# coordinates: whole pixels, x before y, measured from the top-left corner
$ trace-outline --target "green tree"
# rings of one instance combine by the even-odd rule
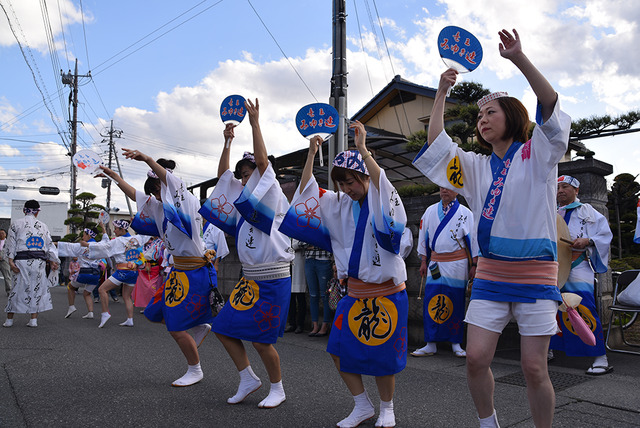
[[[475,140],[475,134],[476,122],[479,109],[476,103],[481,98],[491,92],[482,86],[482,84],[474,82],[461,82],[453,87],[450,94],[451,98],[458,100],[458,104],[446,110],[445,115],[445,120],[448,125],[445,130],[454,140],[458,141],[462,149],[466,151],[473,151],[477,153],[490,154],[490,150],[481,147]],[[418,131],[410,136],[407,145],[407,150],[419,151],[427,140],[427,131]]]
[[[611,189],[608,193],[608,201],[607,206],[610,213],[610,225],[614,235],[612,242],[612,254],[620,258],[640,253],[637,245],[633,243],[633,238],[636,221],[636,209],[638,197],[640,193],[640,185],[635,181],[636,177],[628,173],[624,173],[614,177],[614,182]]]
[[[65,220],[64,224],[71,226],[71,233],[66,235],[62,240],[67,242],[74,241],[82,235],[76,231],[81,231],[85,228],[96,229],[97,224],[98,223],[92,220],[98,219],[101,210],[104,210],[104,206],[92,203],[97,196],[88,192],[84,192],[76,195],[76,203],[72,205],[68,212],[70,217]]]

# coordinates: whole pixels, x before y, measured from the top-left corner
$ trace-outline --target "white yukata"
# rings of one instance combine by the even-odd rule
[[[406,213],[397,192],[387,178],[385,172],[380,170],[380,189],[371,183],[362,207],[345,194],[320,189],[314,177],[310,179],[305,188],[297,190],[281,230],[296,239],[307,242],[334,253],[338,279],[348,278],[348,295],[341,299],[336,310],[334,326],[331,331],[327,351],[340,357],[340,371],[378,376],[396,374],[406,367],[408,300],[404,284],[407,277],[405,264],[401,254],[406,252],[405,246],[410,244],[408,239],[401,240],[406,222]],[[368,289],[368,296],[360,298],[356,288]]]
[[[556,211],[557,165],[567,149],[571,120],[569,116],[561,111],[558,100],[549,119],[542,125],[540,105],[536,116],[537,123],[531,140],[523,144],[519,142],[513,142],[502,160],[495,154],[487,156],[464,151],[443,131],[428,148],[426,144],[413,161],[414,165],[437,185],[456,191],[466,199],[474,215],[477,228],[477,239],[481,256],[479,260],[471,298],[507,302],[533,302],[537,299],[561,300],[556,281],[554,286],[553,277],[557,276]],[[537,277],[532,281],[485,275],[482,271],[483,258],[507,262],[533,262],[537,266],[544,266],[546,279],[542,281]]]
[[[143,249],[143,245],[149,240],[150,236],[142,235],[131,235],[127,232],[125,235],[108,240],[103,240],[99,242],[90,242],[88,248],[88,258],[93,259],[100,259],[112,257],[116,265],[123,264],[130,262],[141,265],[141,254]],[[119,281],[130,286],[134,286],[138,276],[137,267],[135,270],[121,269],[117,269],[112,276]]]
[[[570,356],[598,356],[605,355],[605,347],[602,326],[597,311],[594,293],[594,273],[605,273],[608,269],[608,265],[610,244],[613,236],[606,218],[589,204],[583,204],[577,199],[572,203],[559,209],[557,213],[567,221],[571,239],[584,238],[592,240],[594,245],[589,245],[583,250],[572,250],[574,255],[571,270],[567,281],[561,291],[575,293],[582,297],[582,301],[576,309],[593,333],[596,339],[596,346],[590,346],[584,343],[575,333],[565,312],[558,312],[558,322],[562,332],[551,338],[550,349],[563,351]]]
[[[58,242],[58,255],[61,257],[75,257],[78,259],[80,270],[76,280],[71,284],[76,288],[83,286],[86,291],[91,292],[99,284],[100,274],[100,263],[102,259],[93,259],[89,258],[89,247],[84,247],[79,243],[61,242]],[[108,242],[108,237],[103,233],[101,242]],[[92,238],[87,242],[92,243],[97,241]]]
[[[233,290],[228,301],[215,319],[212,328],[214,332],[239,339],[262,343],[274,343],[283,335],[289,306],[291,289],[290,264],[294,257],[290,239],[278,231],[280,225],[289,206],[288,202],[276,178],[273,168],[270,164],[261,176],[258,167],[253,172],[245,186],[235,178],[231,170],[225,171],[220,177],[218,183],[200,211],[207,220],[227,233],[236,237],[236,247],[243,271],[243,277]]]
[[[212,250],[216,251],[216,259],[221,259],[225,257],[230,253],[224,232],[215,226],[210,223],[206,223],[203,228],[204,229],[202,238],[205,248],[205,249]]]
[[[465,294],[469,276],[469,259],[477,256],[477,244],[474,231],[475,224],[472,212],[455,200],[448,205],[446,214],[442,201],[428,207],[421,218],[418,239],[418,255],[426,258],[428,268],[425,286],[423,305],[424,336],[426,342],[435,342],[446,341],[461,344],[464,333],[463,323],[465,308]]]
[[[14,286],[9,295],[7,304],[5,308],[6,313],[23,313],[34,314],[53,309],[49,288],[51,285],[46,273],[46,261],[60,263],[47,226],[30,213],[23,218],[19,219],[12,223],[6,241],[8,259],[13,259],[15,264],[20,269],[19,273],[13,273]]]
[[[166,251],[173,257],[175,262],[162,288],[156,294],[145,310],[145,316],[153,322],[165,322],[168,331],[184,331],[197,325],[211,322],[213,318],[209,302],[210,293],[217,285],[217,277],[213,264],[205,260],[204,244],[201,237],[202,219],[198,212],[200,205],[198,198],[188,191],[184,183],[170,172],[166,172],[166,184],[161,185],[162,202],[137,190],[136,199],[138,214],[131,226],[136,230],[141,231],[146,230],[163,239]],[[180,262],[180,258],[186,257],[199,261],[200,267],[189,269]]]

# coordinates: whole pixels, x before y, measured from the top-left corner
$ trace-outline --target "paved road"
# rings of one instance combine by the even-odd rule
[[[80,319],[85,312],[81,295],[76,300],[78,311],[66,320],[66,289],[53,288],[54,310],[40,314],[38,329],[27,328],[27,315],[16,315],[13,328],[0,328],[0,427],[213,427],[234,425],[241,427],[331,427],[351,411],[352,400],[324,350],[328,338],[309,338],[305,335],[286,334],[276,345],[281,357],[287,401],[277,409],[258,409],[257,404],[268,393],[266,373],[253,349],[248,349],[254,369],[265,385],[241,404],[233,406],[226,404],[226,398],[235,394],[239,376],[225,351],[212,334],[201,346],[201,357],[205,378],[199,384],[185,388],[173,388],[169,384],[186,370],[185,360],[163,326],[152,324],[136,311],[134,328],[126,328],[116,325],[125,319],[124,304],[111,303],[112,318],[103,330],[97,328],[99,317],[93,320]],[[583,376],[591,359],[558,357],[549,367],[557,389],[556,427],[640,427],[640,357],[612,353],[610,360],[615,367],[613,374],[599,377]],[[395,402],[397,427],[475,427],[476,415],[466,386],[464,360],[455,358],[449,349],[442,349],[435,357],[410,358],[407,368],[398,375]],[[517,350],[499,351],[493,367],[496,381],[496,406],[502,427],[533,427],[529,413],[525,389],[521,384]],[[366,379],[367,388],[377,408],[378,401],[374,380]],[[5,293],[0,293],[0,306],[6,305]],[[373,427],[375,420],[371,420],[361,426]]]

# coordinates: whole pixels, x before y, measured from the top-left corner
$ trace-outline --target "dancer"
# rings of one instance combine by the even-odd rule
[[[466,357],[466,353],[461,347],[464,331],[463,321],[465,308],[465,293],[469,278],[473,278],[477,261],[477,244],[474,231],[474,218],[472,212],[457,201],[457,193],[441,186],[440,191],[441,201],[428,207],[421,219],[418,241],[418,254],[421,258],[420,272],[422,279],[426,279],[423,304],[423,315],[425,346],[410,353],[415,357],[430,356],[437,352],[436,342],[451,341],[452,349],[456,357]]]
[[[613,236],[606,218],[589,204],[580,202],[578,198],[580,183],[576,178],[566,175],[558,177],[558,186],[557,199],[559,208],[558,212],[567,223],[572,241],[572,262],[569,277],[561,291],[578,294],[583,299],[577,309],[595,335],[596,346],[588,346],[575,333],[565,313],[558,311],[558,323],[562,332],[551,338],[548,360],[553,359],[553,350],[564,351],[566,355],[595,357],[594,362],[585,373],[591,375],[601,375],[609,373],[613,370],[607,359],[601,322],[596,307],[594,293],[594,273],[604,273],[608,270],[609,248]]]
[[[101,260],[93,260],[88,257],[89,250],[78,243],[61,242],[56,243],[58,250],[59,257],[73,257],[78,259],[79,267],[78,274],[75,279],[70,278],[67,295],[68,297],[69,307],[65,318],[69,318],[77,309],[75,306],[75,300],[76,292],[83,287],[83,296],[87,309],[87,314],[82,317],[84,319],[93,319],[94,315],[93,311],[94,303],[92,299],[92,293],[95,287],[99,286],[100,274],[100,264]],[[88,243],[95,242],[96,232],[86,227],[83,231],[82,241]],[[108,240],[107,234],[103,234],[102,241]]]
[[[140,235],[131,235],[128,231],[131,222],[121,219],[113,220],[115,238],[92,243],[81,241],[81,246],[89,248],[88,257],[94,259],[113,257],[116,264],[116,271],[99,286],[100,301],[102,312],[99,328],[103,328],[111,316],[109,309],[108,293],[112,290],[122,286],[122,295],[128,319],[118,325],[125,327],[133,327],[133,307],[132,292],[138,277],[138,268],[143,246],[150,236]]]
[[[41,209],[37,200],[27,200],[23,209],[25,217],[14,221],[10,228],[7,240],[7,256],[11,269],[14,274],[14,284],[9,296],[5,311],[8,317],[2,326],[7,327],[12,327],[15,313],[30,313],[29,327],[37,327],[38,313],[53,309],[52,301],[49,289],[49,282],[46,272],[46,262],[50,261],[52,270],[57,270],[61,262],[56,254],[47,225],[36,219]]]
[[[161,264],[163,260],[164,244],[161,238],[153,236],[143,245],[143,264],[138,271],[138,277],[132,295],[135,307],[145,309],[157,291],[161,288],[164,281]]]
[[[518,33],[504,30],[499,32],[501,56],[511,61],[524,75],[539,100],[532,140],[527,141],[530,122],[526,108],[516,99],[503,92],[490,94],[480,100],[476,131],[478,142],[492,149],[492,156],[485,156],[463,151],[444,131],[444,107],[447,90],[456,82],[457,72],[451,68],[442,74],[434,102],[428,134],[428,142],[414,159],[414,165],[436,184],[457,191],[467,200],[475,217],[480,255],[469,306],[464,321],[468,323],[467,340],[467,380],[481,426],[499,426],[493,402],[494,380],[490,367],[500,334],[512,317],[516,319],[521,336],[521,365],[526,380],[528,397],[534,423],[538,428],[551,426],[554,412],[555,396],[547,368],[547,353],[550,337],[557,332],[556,313],[561,296],[557,286],[556,210],[555,203],[557,164],[567,151],[571,118],[561,111],[556,91],[523,53]]]
[[[162,237],[167,251],[173,256],[174,264],[162,288],[158,290],[150,304],[146,308],[144,314],[151,322],[164,322],[171,336],[175,340],[186,359],[188,364],[187,373],[173,382],[172,386],[181,387],[193,385],[203,379],[198,348],[211,329],[210,324],[213,318],[209,304],[209,296],[212,289],[217,286],[217,276],[212,264],[214,254],[204,251],[200,233],[202,229],[202,219],[197,213],[200,204],[197,198],[187,190],[185,184],[173,174],[175,162],[164,159],[153,160],[150,156],[136,150],[123,149],[125,158],[144,162],[151,168],[144,186],[144,193],[134,188],[113,171],[105,167],[101,167],[106,174],[115,180],[121,190],[131,199],[137,202],[138,212],[133,224],[134,230]],[[186,330],[193,328],[193,338]]]
[[[395,375],[406,367],[407,347],[408,296],[405,289],[406,271],[401,240],[406,222],[406,213],[397,193],[366,147],[366,132],[363,124],[355,120],[351,125],[355,132],[356,150],[349,150],[336,155],[330,177],[341,192],[331,192],[320,189],[313,175],[313,162],[322,140],[317,136],[311,140],[309,150],[300,185],[281,230],[293,237],[333,252],[339,279],[347,279],[348,293],[338,304],[327,348],[332,357],[340,375],[353,397],[355,405],[350,415],[337,423],[337,427],[354,427],[375,415],[375,409],[364,387],[362,375],[375,376],[380,398],[380,412],[375,427],[395,427],[393,400],[395,385]]]
[[[228,246],[224,232],[215,226],[205,220],[205,224],[203,226],[203,234],[202,238],[206,250],[211,250],[215,251],[215,257],[214,266],[217,273],[220,260],[227,256],[230,252]]]
[[[225,140],[230,143],[224,145],[218,168],[218,183],[200,212],[209,221],[227,233],[235,236],[238,256],[242,264],[243,277],[233,290],[228,301],[214,320],[212,329],[223,344],[239,372],[240,382],[236,394],[226,401],[230,404],[240,403],[250,394],[260,388],[262,383],[252,369],[242,340],[251,341],[266,368],[270,382],[269,395],[257,405],[261,408],[275,408],[287,399],[283,388],[279,354],[273,345],[283,335],[288,311],[291,289],[290,265],[294,256],[290,246],[291,240],[277,230],[289,205],[276,177],[274,169],[269,160],[259,124],[259,104],[257,98],[255,104],[248,99],[245,105],[252,129],[254,154],[246,153],[236,165],[234,173],[229,168],[230,145],[234,137],[234,127],[228,124],[224,131]]]

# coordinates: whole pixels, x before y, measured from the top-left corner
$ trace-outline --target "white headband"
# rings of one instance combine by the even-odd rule
[[[509,96],[507,92],[495,92],[481,98],[477,103],[478,107],[481,108],[487,103],[496,99]]]

